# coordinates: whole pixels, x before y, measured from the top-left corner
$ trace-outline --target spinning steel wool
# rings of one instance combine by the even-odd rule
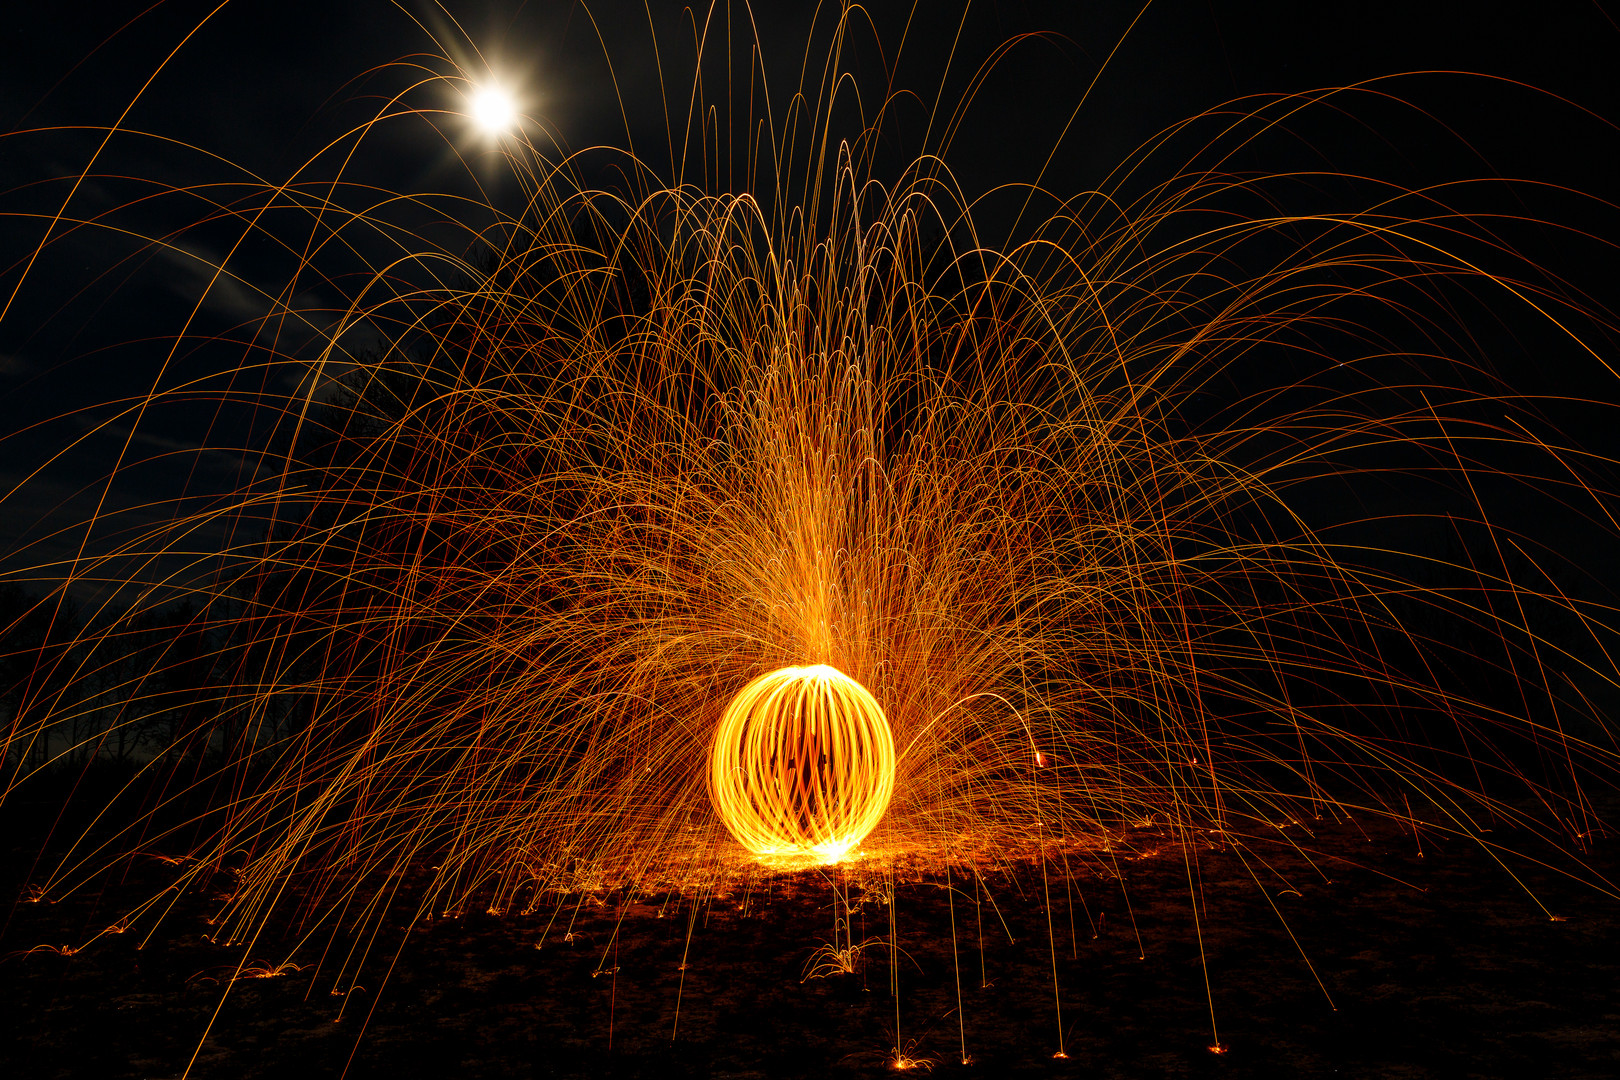
[[[860,684],[834,668],[825,666],[789,668],[763,675],[744,687],[727,707],[715,735],[710,764],[710,795],[725,825],[744,847],[758,854],[810,854],[826,862],[837,862],[871,832],[886,811],[893,788],[895,751],[889,727],[880,706]]]

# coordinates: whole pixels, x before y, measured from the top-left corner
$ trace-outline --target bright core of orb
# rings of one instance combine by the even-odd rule
[[[755,679],[737,694],[725,711],[716,730],[710,756],[709,792],[724,825],[743,846],[758,855],[809,856],[825,864],[844,859],[881,820],[892,797],[896,764],[892,733],[881,706],[862,685],[829,665],[783,668]]]

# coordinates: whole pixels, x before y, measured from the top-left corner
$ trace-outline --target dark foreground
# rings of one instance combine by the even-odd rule
[[[892,901],[852,888],[854,943],[869,941],[854,973],[802,978],[833,938],[834,892],[817,873],[762,879],[703,905],[572,897],[527,916],[470,915],[414,931],[385,985],[337,997],[315,950],[280,977],[239,980],[220,1000],[239,962],[285,960],[290,941],[227,949],[204,940],[200,912],[178,911],[141,952],[134,933],[105,937],[72,957],[30,947],[78,944],[105,925],[117,897],[16,905],[0,945],[1,1075],[18,1078],[147,1077],[221,1077],[744,1077],[876,1075],[892,1068],[896,1045],[940,1076],[1167,1077],[1619,1077],[1620,1066],[1620,902],[1532,861],[1552,854],[1533,837],[1499,831],[1487,837],[1532,858],[1503,856],[1506,869],[1473,843],[1378,826],[1312,824],[1316,835],[1293,834],[1308,855],[1274,844],[1198,852],[1194,870],[1177,847],[1119,865],[1124,889],[1104,862],[1084,867],[988,877],[976,903],[973,881],[901,880]],[[1587,856],[1591,871],[1614,879],[1616,841],[1606,839]],[[1224,1054],[1213,1054],[1210,997]],[[1205,911],[1195,926],[1191,890],[1200,890]]]

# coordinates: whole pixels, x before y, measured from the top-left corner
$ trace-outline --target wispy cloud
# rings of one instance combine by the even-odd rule
[[[161,259],[179,271],[179,275],[172,279],[169,287],[173,293],[190,302],[200,302],[205,309],[228,318],[246,322],[264,318],[273,308],[272,301],[261,292],[243,283],[228,271],[221,272],[222,255],[198,244],[172,242],[158,249]]]
[[[334,347],[339,357],[366,347],[379,336],[374,326],[366,319],[341,320],[337,311],[321,296],[307,289],[299,292],[290,302],[283,302],[233,273],[230,265],[221,270],[225,255],[197,242],[171,242],[159,250],[161,259],[179,272],[168,281],[168,291],[189,303],[200,304],[203,310],[245,327],[257,324],[265,328],[274,327],[276,352],[285,357],[314,361]],[[302,384],[301,376],[293,381]]]
[[[99,436],[128,442],[134,452],[131,462],[148,463],[156,459],[169,457],[193,460],[204,468],[220,471],[236,477],[245,484],[274,472],[274,468],[265,463],[262,452],[252,448],[209,444],[190,438],[177,438],[168,434],[136,429],[117,423],[107,425],[99,431]]]

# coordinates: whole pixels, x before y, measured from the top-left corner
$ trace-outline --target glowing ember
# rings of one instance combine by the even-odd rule
[[[841,859],[872,831],[887,809],[894,787],[895,751],[889,724],[879,704],[861,684],[828,665],[777,670],[753,680],[729,703],[717,730],[710,758],[709,789],[714,804],[730,833],[755,854],[805,854],[829,863]]]

